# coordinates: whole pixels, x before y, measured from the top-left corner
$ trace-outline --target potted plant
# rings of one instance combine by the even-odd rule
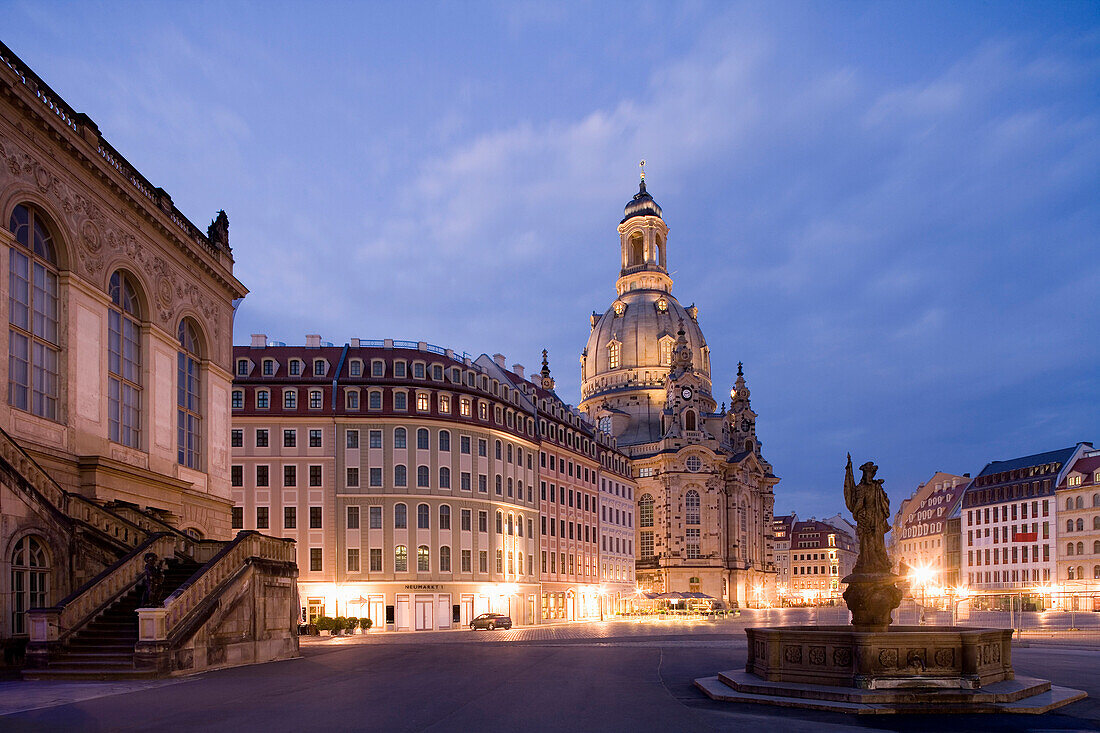
[[[350,635],[354,635],[359,624],[359,619],[356,617],[347,617],[347,633]]]
[[[334,618],[334,635],[343,635],[343,633],[347,627],[347,621],[346,617],[338,616]]]
[[[325,616],[321,616],[316,619],[315,625],[318,630],[320,636],[330,636],[335,626],[335,622],[333,618]]]
[[[373,622],[371,618],[367,617],[363,617],[360,621],[361,627],[364,634],[372,628]]]

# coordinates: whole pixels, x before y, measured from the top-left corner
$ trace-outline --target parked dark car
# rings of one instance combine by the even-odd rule
[[[512,621],[510,617],[506,615],[495,613],[484,613],[472,620],[469,625],[472,630],[483,629],[493,630],[497,628],[510,629],[512,625]]]

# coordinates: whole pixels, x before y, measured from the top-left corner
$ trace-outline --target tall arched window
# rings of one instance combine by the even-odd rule
[[[397,545],[395,548],[395,572],[407,572],[408,566],[408,551],[406,545]]]
[[[1083,555],[1084,553],[1084,543],[1082,542],[1077,542],[1076,549],[1078,555]]]
[[[1083,531],[1084,529],[1084,522],[1082,518],[1078,518],[1076,521],[1076,530],[1079,531]]]
[[[405,503],[399,503],[395,505],[394,512],[394,528],[401,529],[407,528],[407,509]]]
[[[639,518],[639,527],[654,527],[654,499],[651,494],[646,493],[640,497],[638,504]]]
[[[427,545],[420,545],[417,549],[417,566],[418,572],[430,572],[430,563],[429,550]]]
[[[685,418],[684,422],[685,430],[692,431],[696,431],[696,416],[694,410],[687,410],[685,414]]]
[[[418,505],[417,510],[417,523],[418,529],[430,529],[430,514],[428,505],[423,503]]]
[[[444,545],[440,547],[439,556],[440,572],[451,572],[451,551],[449,546]]]
[[[422,450],[429,450],[429,431],[423,428],[417,429],[417,449]]]
[[[51,236],[33,209],[18,204],[13,211],[9,223],[9,228],[19,246],[11,248],[9,258],[9,378],[8,401],[12,406],[54,420],[58,420],[59,366],[58,301],[58,262]]]
[[[694,525],[700,524],[700,497],[698,492],[694,490],[689,490],[686,495],[685,500],[685,521],[687,524]]]
[[[406,429],[402,427],[397,427],[394,432],[394,447],[398,449],[405,449],[407,442],[407,434]]]
[[[429,470],[428,466],[422,465],[417,467],[417,487],[424,488],[429,488]]]
[[[609,369],[618,369],[620,365],[620,346],[619,342],[612,342],[608,345],[609,355]]]
[[[49,576],[49,555],[43,542],[34,536],[27,536],[20,539],[16,546],[11,559],[12,631],[14,635],[22,635],[27,633],[26,613],[29,609],[48,606]]]
[[[184,319],[180,324],[178,331],[179,345],[177,379],[177,409],[178,462],[182,465],[199,470],[201,462],[200,343],[197,330],[189,319]]]
[[[117,270],[110,278],[109,287],[112,306],[109,310],[109,383],[108,387],[109,407],[109,427],[111,440],[134,448],[140,448],[141,426],[141,316],[136,288],[128,276]]]

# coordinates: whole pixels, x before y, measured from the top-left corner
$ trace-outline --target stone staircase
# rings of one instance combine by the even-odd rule
[[[156,670],[135,668],[134,662],[135,646],[139,640],[137,610],[143,593],[140,583],[75,634],[68,644],[51,659],[48,667],[25,669],[23,679],[48,680],[113,680],[157,677]],[[186,558],[168,559],[162,590],[162,596],[170,595],[201,569],[201,564]]]

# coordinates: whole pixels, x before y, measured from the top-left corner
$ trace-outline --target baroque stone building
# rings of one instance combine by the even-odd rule
[[[295,655],[292,548],[284,541],[248,533],[233,538],[230,527],[229,416],[234,302],[248,292],[235,277],[224,211],[203,232],[105,140],[90,117],[74,110],[8,48],[0,43],[0,319],[6,326],[7,357],[0,361],[0,378],[6,385],[6,399],[0,402],[0,641],[10,662],[23,655],[53,676],[150,674]],[[168,566],[164,601],[136,611],[146,558]],[[118,642],[114,655],[95,655],[106,641]]]
[[[775,571],[771,533],[774,485],[779,481],[762,454],[748,388],[740,365],[728,408],[719,409],[712,392],[709,348],[698,322],[698,309],[693,305],[684,308],[672,294],[672,281],[667,268],[668,228],[660,208],[647,191],[643,174],[638,193],[628,203],[619,226],[621,265],[614,303],[602,314],[592,313],[590,336],[581,358],[582,408],[631,457],[633,474],[638,482],[636,546],[638,584],[653,591],[696,591],[739,604],[775,598]]]

